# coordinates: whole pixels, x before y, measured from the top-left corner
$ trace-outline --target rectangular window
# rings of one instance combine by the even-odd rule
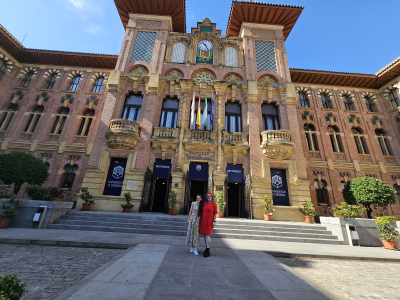
[[[64,173],[63,179],[62,181],[61,188],[68,188],[68,189],[72,188],[73,182],[74,182],[75,174],[76,173]]]
[[[329,201],[327,191],[326,189],[318,189],[316,190],[317,192],[317,202],[323,204],[328,204],[329,206]]]
[[[269,70],[277,73],[276,62],[274,44],[273,42],[255,41],[256,58],[257,66],[257,72],[259,72],[265,70]]]

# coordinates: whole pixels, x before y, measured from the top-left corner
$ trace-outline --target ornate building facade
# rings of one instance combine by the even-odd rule
[[[45,185],[63,187],[67,200],[76,200],[81,186],[88,187],[96,200],[95,210],[120,210],[124,192],[132,192],[136,211],[166,212],[169,190],[173,188],[178,190],[178,205],[181,213],[187,213],[191,199],[198,193],[223,191],[227,201],[225,216],[262,218],[264,194],[274,198],[275,211],[273,218],[277,220],[303,220],[297,207],[306,201],[312,201],[318,215],[331,215],[329,207],[343,201],[341,191],[345,182],[357,177],[374,176],[393,186],[400,200],[400,156],[399,141],[400,117],[399,110],[400,60],[395,60],[375,74],[354,74],[290,68],[284,43],[303,8],[299,7],[232,1],[226,36],[222,36],[216,24],[206,19],[186,34],[185,0],[160,1],[150,7],[142,6],[142,0],[114,0],[126,32],[119,56],[26,49],[4,27],[0,29],[0,153],[24,151],[42,159],[49,166],[50,176]],[[389,207],[374,207],[374,215],[399,215],[399,202]]]

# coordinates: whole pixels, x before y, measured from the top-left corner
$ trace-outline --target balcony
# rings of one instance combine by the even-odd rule
[[[269,130],[261,133],[262,137],[262,143],[261,147],[263,150],[265,156],[271,159],[280,160],[284,160],[289,159],[292,155],[294,145],[291,141],[291,136],[289,131],[285,130]]]
[[[208,142],[216,142],[217,138],[217,135],[215,131],[198,130],[190,129],[186,129],[185,132],[185,139],[191,142],[207,143]]]
[[[171,141],[178,140],[179,136],[179,132],[180,132],[179,128],[171,128],[159,127],[155,127],[154,129],[154,133],[152,137],[152,140],[160,140]]]
[[[109,130],[106,134],[107,142],[108,146],[113,149],[124,149],[128,150],[134,148],[139,138],[139,132],[140,126],[138,122],[122,119],[115,119],[110,122]]]
[[[225,132],[224,130],[223,135],[223,145],[230,146],[248,146],[248,134],[244,133],[236,132]]]

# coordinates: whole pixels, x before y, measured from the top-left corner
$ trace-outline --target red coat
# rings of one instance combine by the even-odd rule
[[[207,235],[205,236],[210,236],[212,232],[213,228],[213,223],[215,214],[217,214],[217,206],[216,204],[212,202],[212,203],[205,202],[204,204],[203,211],[201,216],[200,225],[200,234]]]

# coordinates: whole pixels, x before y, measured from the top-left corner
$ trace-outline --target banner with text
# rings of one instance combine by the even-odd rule
[[[107,178],[103,194],[104,195],[120,196],[123,184],[125,171],[127,160],[128,159],[118,158],[112,158],[110,164]]]
[[[274,205],[285,206],[289,206],[289,199],[287,185],[286,177],[286,173],[284,169],[271,169],[271,182],[273,199],[273,203]]]

